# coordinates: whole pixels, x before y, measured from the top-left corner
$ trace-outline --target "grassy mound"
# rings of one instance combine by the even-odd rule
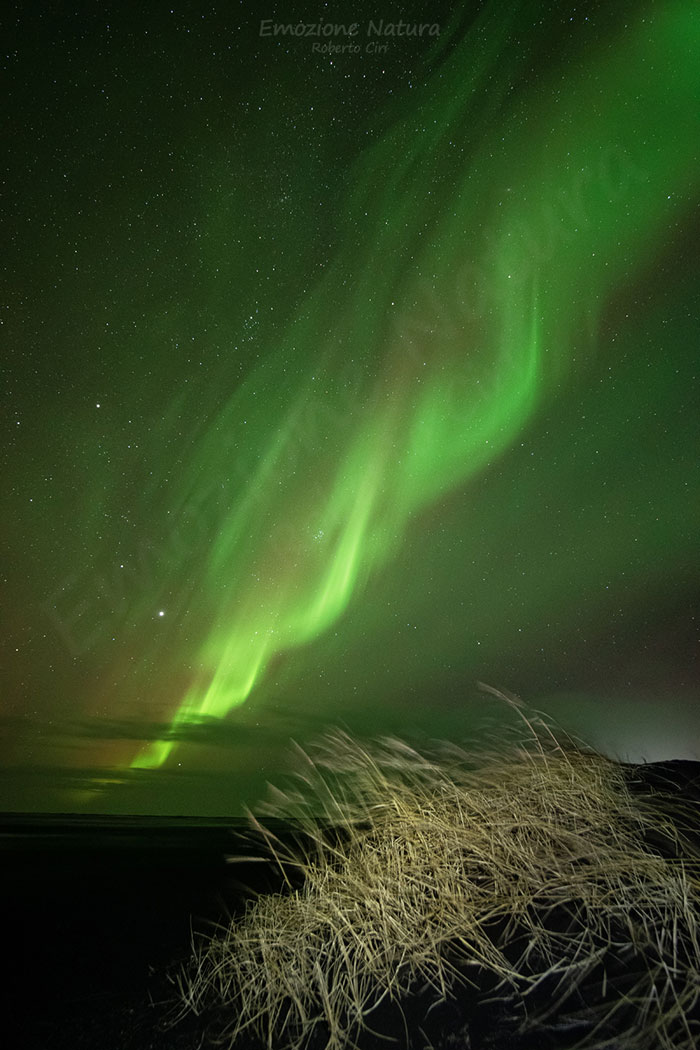
[[[211,1037],[229,1047],[241,1039],[275,1050],[307,1046],[336,1050],[361,1044],[390,1006],[404,1013],[416,999],[427,1008],[446,1001],[462,1005],[462,1016],[474,1021],[459,1045],[476,1047],[478,1017],[500,1017],[501,1045],[661,1048],[694,1048],[700,1040],[697,1013],[700,979],[698,854],[682,832],[683,816],[655,795],[635,795],[624,766],[571,744],[562,745],[543,719],[525,715],[526,741],[497,751],[466,752],[445,744],[423,755],[395,738],[364,745],[338,731],[323,738],[310,756],[301,754],[302,769],[290,790],[274,793],[255,825],[288,880],[287,891],[251,900],[244,914],[195,945],[192,961],[177,977],[182,1010],[212,1015]],[[263,825],[266,817],[288,818],[299,830],[293,847],[285,846]],[[425,1047],[427,1037],[413,1017],[402,1036],[405,1046]]]

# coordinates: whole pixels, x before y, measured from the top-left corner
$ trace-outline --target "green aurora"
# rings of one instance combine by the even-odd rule
[[[361,214],[367,217],[371,243],[344,247],[271,358],[247,378],[193,451],[181,488],[180,506],[197,501],[199,486],[230,472],[231,447],[254,447],[257,465],[221,520],[200,580],[202,600],[215,614],[198,658],[202,669],[178,709],[173,725],[203,716],[222,718],[249,698],[273,657],[312,641],[334,624],[361,591],[368,577],[396,553],[414,516],[497,461],[543,402],[568,381],[572,353],[592,352],[597,316],[636,261],[657,252],[672,220],[693,205],[697,186],[700,11],[680,2],[648,16],[641,8],[634,27],[589,55],[556,93],[543,82],[502,112],[497,127],[483,127],[469,144],[470,161],[455,172],[449,153],[456,138],[462,142],[471,114],[493,99],[494,70],[513,69],[518,60],[507,19],[489,7],[424,87],[420,104],[362,157],[353,174],[344,225],[354,232]],[[371,376],[351,405],[332,389],[343,358]],[[410,251],[425,224],[418,201],[446,167],[450,186],[414,252]],[[299,429],[322,398],[325,431],[298,464]],[[317,348],[306,373],[290,383],[285,366],[295,347]],[[160,765],[174,745],[160,740],[133,761],[136,766]],[[430,127],[430,137],[410,148],[412,125]]]
[[[8,543],[2,577],[7,657],[2,682],[0,808],[225,814],[254,798],[289,747],[338,722],[355,732],[464,738],[492,702],[470,702],[477,680],[516,692],[612,750],[698,755],[697,629],[700,444],[697,257],[700,120],[700,8],[692,1],[591,3],[476,2],[431,8],[440,36],[389,39],[386,54],[316,55],[303,39],[260,37],[259,19],[315,21],[316,10],[215,10],[192,2],[144,11],[129,2],[77,14],[62,6],[20,19],[10,58],[8,193],[2,219],[6,277],[3,514]],[[351,16],[361,25],[393,13],[362,0]],[[345,23],[349,15],[326,10],[325,21]]]

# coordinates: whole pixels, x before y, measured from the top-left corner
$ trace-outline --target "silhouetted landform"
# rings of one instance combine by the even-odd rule
[[[173,986],[166,975],[190,957],[192,931],[208,932],[213,922],[225,923],[240,913],[251,894],[282,891],[283,877],[273,864],[252,860],[231,865],[224,858],[233,855],[256,855],[255,839],[242,821],[23,815],[4,815],[0,820],[3,880],[2,907],[6,958],[12,973],[3,988],[8,1046],[39,1050],[195,1050],[213,1016],[185,1016],[174,1028],[162,1027],[172,1011]],[[388,1004],[372,1013],[372,1028],[381,1035],[362,1033],[357,1042],[366,1050],[390,1047],[418,1049],[431,1044],[436,1050],[554,1050],[571,1045],[576,1032],[551,1023],[546,1031],[518,1037],[506,1003],[476,1009],[473,995],[463,995],[434,1006],[434,996],[415,994],[398,1009]],[[684,761],[625,767],[632,791],[691,803],[684,833],[693,836],[692,807],[700,804],[700,763]],[[299,829],[277,823],[274,830],[282,842],[292,842]],[[660,828],[654,850],[669,850],[668,828]],[[321,1050],[325,1042],[321,1031],[309,1043],[311,1050]],[[246,1049],[260,1046],[251,1035],[235,1044]],[[695,1014],[687,1023],[699,1026]]]

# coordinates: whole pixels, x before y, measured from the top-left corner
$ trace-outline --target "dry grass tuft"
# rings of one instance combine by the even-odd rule
[[[196,944],[191,964],[178,976],[182,1012],[217,1008],[219,1042],[230,1047],[244,1032],[272,1050],[312,1045],[334,1050],[355,1046],[381,1004],[400,1003],[418,991],[437,1002],[446,998],[507,1001],[521,1031],[557,1032],[562,1045],[692,1050],[700,1040],[694,1015],[700,990],[698,857],[654,799],[634,796],[623,766],[569,743],[562,745],[543,718],[528,715],[515,698],[503,696],[527,726],[526,742],[502,752],[468,753],[446,743],[423,755],[396,738],[363,745],[341,731],[327,734],[310,755],[299,752],[302,766],[293,789],[274,793],[260,817],[287,817],[301,829],[294,848],[286,847],[253,817],[254,824],[290,881],[287,893],[261,896],[250,902],[244,915]],[[661,831],[678,855],[665,856],[648,845]]]

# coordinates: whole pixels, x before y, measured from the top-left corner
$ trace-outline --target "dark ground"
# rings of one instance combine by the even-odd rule
[[[197,929],[241,907],[246,897],[238,882],[262,889],[278,889],[275,873],[259,864],[226,865],[223,856],[249,849],[225,821],[196,826],[190,820],[157,821],[118,818],[28,817],[0,816],[1,908],[4,955],[10,966],[10,978],[2,983],[5,1046],[20,1050],[194,1050],[202,1039],[202,1023],[195,1018],[164,1031],[161,1026],[168,1010],[161,1004],[170,987],[162,976],[169,964],[190,954],[191,920]],[[435,1050],[557,1050],[556,1034],[519,1041],[509,1033],[507,1019],[494,1012],[476,1017],[464,1007],[446,1003],[425,1018],[425,1006],[418,997],[405,1007],[410,1043],[398,1015],[378,1015],[375,1023],[398,1042],[363,1037],[362,1048],[424,1048],[429,1037]],[[700,801],[700,763],[679,762],[645,766],[632,773],[639,790],[667,790]]]

